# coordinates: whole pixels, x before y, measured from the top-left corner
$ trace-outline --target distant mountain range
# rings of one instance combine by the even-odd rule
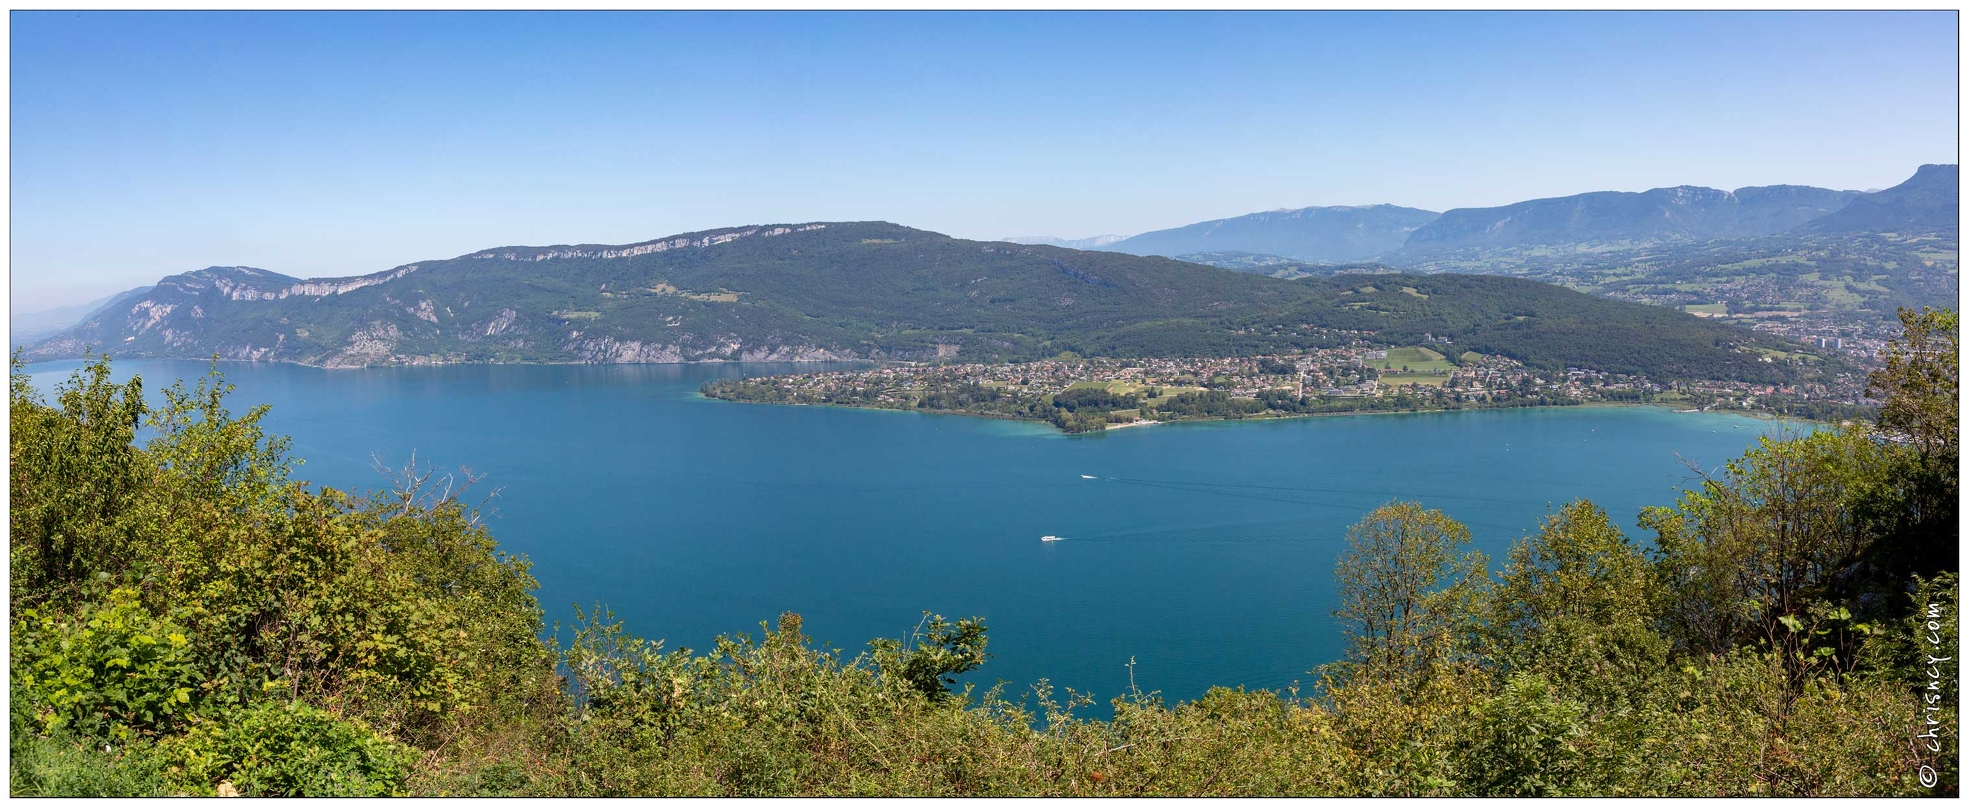
[[[1363,338],[1392,346],[1446,338],[1467,350],[1506,355],[1539,367],[1573,366],[1672,378],[1723,378],[1780,381],[1802,371],[1762,360],[1764,350],[1809,351],[1798,344],[1661,308],[1609,300],[1523,279],[1460,275],[1353,275],[1285,280],[1156,257],[960,239],[882,222],[814,222],[719,229],[634,244],[497,248],[356,277],[305,280],[249,267],[216,267],[167,277],[26,350],[28,359],[72,357],[92,348],[120,356],[289,361],[329,367],[466,362],[643,362],[870,359],[1032,359],[1062,354],[1123,357],[1244,355],[1349,344]]]
[[[1532,200],[1499,207],[1454,209],[1415,231],[1402,248],[1411,253],[1457,248],[1631,242],[1761,236],[1794,228],[1843,208],[1861,193],[1799,186],[1763,186],[1728,191],[1692,186],[1680,186],[1639,192],[1597,192],[1557,198]]]
[[[1114,234],[1105,234],[1086,238],[1066,239],[1049,236],[1020,236],[1004,238],[1005,242],[1030,245],[1043,245],[1086,250],[1101,249],[1126,239],[1129,236]]]
[[[1959,183],[1956,165],[1926,165],[1905,183],[1877,192],[1845,191],[1794,185],[1758,186],[1726,191],[1694,185],[1635,192],[1601,191],[1486,208],[1461,208],[1440,213],[1391,205],[1310,208],[1271,211],[1196,223],[1100,244],[1054,240],[1061,245],[1148,255],[1177,256],[1213,253],[1254,253],[1317,264],[1377,259],[1410,265],[1431,255],[1454,250],[1579,245],[1653,244],[1726,238],[1752,238],[1787,232],[1952,232],[1957,228]]]
[[[1922,165],[1913,177],[1899,185],[1874,193],[1860,195],[1842,209],[1805,224],[1800,230],[1819,233],[1883,232],[1922,232],[1957,229],[1959,221],[1959,166],[1951,164]]]
[[[1317,207],[1269,211],[1145,233],[1107,245],[1105,249],[1139,255],[1173,256],[1198,253],[1233,251],[1276,255],[1306,261],[1329,262],[1349,261],[1399,249],[1414,231],[1440,216],[1432,211],[1383,204],[1364,206]]]
[[[1369,262],[1331,263],[1309,262],[1280,256],[1234,251],[1199,253],[1177,256],[1178,260],[1278,278],[1293,279],[1304,277],[1323,277],[1339,274],[1368,274],[1400,271],[1382,264]]]
[[[85,303],[33,312],[11,314],[9,318],[10,338],[15,345],[21,345],[59,332],[79,322],[91,313],[117,300],[147,291],[151,287],[141,287]]]

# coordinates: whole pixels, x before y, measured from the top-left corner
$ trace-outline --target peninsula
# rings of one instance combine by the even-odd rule
[[[700,391],[709,398],[740,402],[827,405],[917,411],[1048,422],[1071,434],[1149,423],[1380,412],[1411,412],[1610,403],[1660,403],[1699,409],[1751,410],[1804,418],[1839,420],[1870,417],[1870,407],[1842,402],[1861,394],[1818,383],[1789,385],[1718,381],[1655,381],[1641,375],[1572,368],[1542,371],[1506,357],[1462,351],[1442,343],[1382,349],[1362,344],[1300,353],[1224,358],[1132,359],[1058,359],[1021,363],[922,364],[722,380],[706,383]]]

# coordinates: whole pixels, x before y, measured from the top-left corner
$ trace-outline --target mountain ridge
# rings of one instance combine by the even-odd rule
[[[1103,234],[1090,237],[1071,239],[1049,236],[1019,236],[1007,237],[999,240],[1011,243],[1029,245],[1043,245],[1077,249],[1100,249],[1130,237],[1119,234]]]
[[[1920,166],[1913,177],[1890,189],[1864,192],[1782,184],[1724,190],[1695,185],[1675,185],[1641,191],[1596,191],[1521,201],[1499,206],[1451,209],[1440,214],[1386,204],[1274,209],[1162,229],[1106,244],[1063,244],[1076,247],[1168,256],[1239,252],[1271,255],[1314,263],[1343,263],[1372,260],[1412,263],[1429,256],[1456,250],[1552,246],[1612,246],[1762,237],[1787,232],[1884,232],[1901,227],[1923,232],[1955,229],[1958,184],[1953,163]],[[1356,222],[1357,226],[1312,233],[1298,220],[1314,216],[1359,217],[1381,210],[1409,211],[1408,220],[1393,228]]]
[[[1835,211],[1860,196],[1859,192],[1790,185],[1753,186],[1727,191],[1700,186],[1681,185],[1638,192],[1601,191],[1524,201],[1498,207],[1453,209],[1412,233],[1401,249],[1410,254],[1463,248],[1624,242],[1754,236],[1783,232]]]
[[[1959,166],[1954,164],[1926,164],[1919,167],[1914,175],[1896,186],[1876,192],[1862,195],[1840,210],[1801,225],[1800,231],[1819,233],[1859,232],[1881,232],[1904,229],[1919,232],[1956,231],[1959,227]]]
[[[1157,257],[960,239],[885,222],[809,222],[702,230],[629,245],[505,246],[353,277],[301,279],[255,268],[217,267],[166,277],[148,292],[27,349],[29,359],[60,358],[98,347],[125,357],[227,358],[343,367],[470,362],[645,362],[948,359],[991,361],[1042,358],[1066,353],[1119,357],[1251,355],[1370,340],[1395,344],[1443,338],[1540,366],[1575,366],[1660,375],[1778,380],[1791,372],[1762,360],[1758,350],[1799,351],[1802,346],[1665,309],[1611,301],[1532,281],[1485,276],[1354,275],[1286,280]]]
[[[1387,204],[1324,206],[1264,211],[1148,232],[1108,245],[1104,249],[1140,255],[1178,255],[1232,251],[1274,255],[1312,262],[1342,262],[1362,259],[1400,247],[1413,231],[1438,216],[1436,212]]]

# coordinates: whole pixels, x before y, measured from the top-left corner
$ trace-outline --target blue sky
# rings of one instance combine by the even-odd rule
[[[1922,163],[1957,160],[1956,15],[1799,13],[1477,14],[1372,13],[786,14],[153,14],[11,13],[12,310],[70,305],[204,265],[251,265],[299,276],[350,275],[507,244],[626,243],[698,229],[763,222],[882,219],[970,238],[1138,232],[1272,208],[1385,202],[1439,210],[1606,189],[1791,183],[1861,189],[1896,185]]]

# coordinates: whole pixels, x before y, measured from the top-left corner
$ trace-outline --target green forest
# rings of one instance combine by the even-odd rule
[[[1329,621],[1309,614],[1308,630],[1345,632],[1345,658],[1308,668],[1305,687],[1279,692],[1218,688],[1187,702],[1137,690],[1111,695],[993,685],[985,623],[932,615],[853,654],[816,646],[794,613],[695,651],[639,637],[599,605],[568,627],[547,627],[526,559],[503,553],[474,508],[445,477],[408,468],[384,491],[348,492],[298,482],[288,442],[264,429],[265,406],[235,412],[218,372],[147,404],[141,379],[117,385],[100,358],[51,392],[33,390],[17,353],[10,373],[10,793],[25,795],[1307,795],[1956,795],[1957,789],[1958,322],[1954,311],[1902,312],[1903,333],[1870,381],[1878,422],[1765,440],[1664,507],[1613,515],[1582,499],[1557,508],[1495,561],[1469,549],[1469,530],[1423,502],[1390,502],[1360,517],[1333,571],[1342,604]]]

